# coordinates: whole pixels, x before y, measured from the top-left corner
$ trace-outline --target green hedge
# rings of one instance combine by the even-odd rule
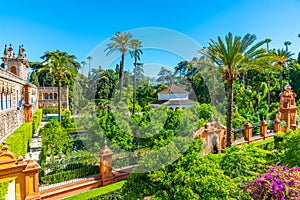
[[[30,122],[26,122],[20,126],[17,130],[6,139],[7,144],[9,148],[10,153],[11,152],[17,157],[21,154],[24,158],[28,150],[28,148],[32,138],[32,123]]]
[[[285,134],[283,133],[278,133],[274,135],[274,148],[280,150],[280,143],[284,140]]]
[[[73,170],[68,170],[67,168],[62,171],[58,172],[54,172],[53,174],[48,174],[43,176],[45,177],[41,177],[40,180],[41,184],[50,185],[50,184],[59,183],[65,181],[74,179],[79,178],[86,177],[90,175],[98,174],[99,172],[99,166],[88,165],[86,166],[82,166],[81,168]]]
[[[36,133],[40,124],[42,120],[42,114],[43,110],[42,109],[38,109],[35,114],[34,114],[32,119],[33,119],[32,123],[33,129],[32,127],[33,131],[33,134],[37,134]]]
[[[5,200],[5,196],[8,192],[8,188],[10,181],[5,181],[7,182],[0,182],[0,200]]]
[[[274,138],[270,138],[270,139],[265,140],[254,143],[254,147],[255,146],[262,149],[267,150],[273,150],[274,148]]]
[[[42,111],[43,109],[42,113],[43,115],[48,114],[58,114],[58,108],[43,108]],[[63,108],[62,107],[61,112],[64,112],[65,109]]]

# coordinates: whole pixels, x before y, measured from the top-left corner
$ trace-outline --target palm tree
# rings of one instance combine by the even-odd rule
[[[58,109],[59,121],[61,124],[61,81],[64,76],[74,77],[72,75],[76,73],[76,69],[75,68],[67,57],[63,56],[58,57],[54,56],[50,56],[48,60],[43,63],[44,67],[39,69],[38,71],[44,71],[48,73],[48,75],[56,77],[56,78],[58,82]]]
[[[209,55],[215,62],[219,67],[223,79],[227,81],[227,89],[228,97],[226,127],[227,125],[227,137],[226,146],[229,147],[232,145],[232,118],[233,96],[233,84],[239,74],[243,71],[250,69],[261,70],[261,67],[257,63],[263,62],[263,56],[265,53],[264,49],[260,48],[265,42],[264,40],[253,45],[253,43],[256,39],[256,36],[251,34],[247,34],[242,38],[238,36],[233,37],[232,33],[228,33],[225,37],[225,43],[219,36],[217,42],[211,39],[209,43]]]
[[[140,59],[140,54],[142,54],[143,53],[141,49],[142,47],[142,42],[137,39],[133,39],[135,40],[132,40],[132,45],[133,51],[130,51],[131,57],[134,57],[134,70],[133,91],[133,114],[135,113],[135,109],[136,95],[136,77],[138,62]]]
[[[82,74],[83,74],[83,70],[85,66],[87,63],[84,61],[81,62],[82,68],[81,66],[82,70]]]
[[[288,46],[292,44],[291,43],[290,41],[285,41],[284,44],[286,48],[286,52],[288,52]],[[286,62],[286,65],[288,66],[286,66],[288,70],[288,84],[290,80],[289,74],[289,71],[288,62]]]
[[[90,78],[90,70],[92,57],[90,56],[87,57],[87,58],[89,62],[89,69],[88,74],[88,78]]]
[[[270,72],[268,69],[268,108],[270,108],[270,97],[271,99],[270,90]],[[268,38],[265,40],[265,41],[267,45],[267,53],[269,53],[269,44],[272,40]]]
[[[114,53],[116,51],[120,51],[122,56],[121,55],[121,60],[119,78],[119,87],[120,91],[119,102],[123,101],[122,100],[122,91],[124,79],[124,67],[125,55],[127,51],[132,49],[133,47],[132,40],[133,42],[133,37],[131,33],[124,32],[124,33],[117,32],[115,35],[110,38],[111,42],[112,43],[107,44],[107,48],[104,50],[107,51],[107,55]]]
[[[280,68],[280,90],[282,93],[283,89],[282,76],[282,72],[284,69],[284,67],[286,64],[290,59],[293,54],[292,53],[287,51],[283,49],[278,49],[277,51],[273,51],[273,53],[278,59],[275,64],[277,66]]]
[[[300,51],[298,54],[298,59],[297,60],[299,65],[300,63]],[[299,39],[300,37],[300,32],[298,35]]]

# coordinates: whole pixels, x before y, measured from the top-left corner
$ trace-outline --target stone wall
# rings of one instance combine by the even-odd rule
[[[2,140],[8,136],[15,131],[15,129],[19,127],[25,121],[24,114],[24,110],[22,104],[23,104],[24,90],[25,81],[20,78],[14,74],[0,67],[0,122],[1,120],[0,127],[0,140]]]
[[[58,108],[58,88],[56,87],[39,87],[38,90],[38,100],[39,108]],[[68,91],[68,87],[61,87],[61,108],[69,109]]]

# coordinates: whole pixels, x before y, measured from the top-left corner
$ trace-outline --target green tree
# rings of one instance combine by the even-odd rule
[[[127,51],[132,49],[133,45],[132,40],[133,42],[133,37],[131,33],[124,32],[124,33],[117,32],[115,35],[110,38],[111,42],[111,43],[108,44],[106,49],[104,50],[107,51],[107,55],[111,54],[117,51],[119,51],[121,54],[122,55],[121,60],[119,78],[119,86],[120,92],[119,97],[119,101],[122,102],[122,93],[124,78],[124,67],[125,55]]]
[[[92,58],[93,57],[89,56],[87,58],[89,62],[89,67],[88,74],[88,78],[90,78],[90,74],[91,70],[90,72],[91,65],[91,62]]]
[[[69,76],[67,77],[72,78],[75,73],[76,75],[76,71],[73,64],[71,63],[69,59],[63,56],[59,57],[54,56],[50,57],[49,58],[49,59],[43,63],[44,67],[39,69],[38,72],[47,72],[48,75],[56,77],[56,78],[58,82],[58,109],[59,121],[61,124],[61,81],[64,76]]]
[[[143,53],[141,49],[142,47],[142,42],[136,39],[135,39],[133,40],[132,41],[132,47],[133,51],[130,51],[131,56],[134,57],[134,69],[133,86],[133,115],[135,112],[136,94],[136,80],[138,64],[139,66],[143,65],[137,62],[140,60],[140,54],[142,54]]]
[[[227,147],[231,146],[232,119],[233,95],[233,84],[239,74],[243,71],[247,71],[249,68],[261,70],[262,68],[257,64],[259,57],[262,62],[262,57],[265,53],[265,49],[259,48],[267,41],[262,41],[257,43],[253,45],[253,43],[256,39],[256,36],[252,34],[247,34],[242,38],[238,36],[233,37],[232,33],[229,33],[225,38],[225,43],[219,36],[217,41],[210,40],[209,45],[209,54],[212,59],[216,62],[220,69],[223,79],[227,81],[227,92],[228,96],[227,103],[227,118],[226,122],[227,128],[227,141],[226,143]]]

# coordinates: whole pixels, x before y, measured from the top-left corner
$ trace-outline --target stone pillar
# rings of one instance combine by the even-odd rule
[[[24,99],[24,103],[26,104],[30,104],[31,91],[31,87],[30,84],[26,84],[24,87],[25,92]]]
[[[245,140],[249,141],[248,142],[249,144],[252,137],[252,129],[253,127],[248,121],[245,126],[244,133]]]
[[[264,120],[263,119],[260,125],[260,135],[265,138],[267,134],[267,129],[268,123]]]
[[[23,172],[25,176],[25,181],[26,187],[25,185],[26,191],[26,196],[25,200],[32,200],[41,199],[39,191],[39,186],[38,188],[39,182],[39,171],[40,167],[39,164],[34,161],[35,160],[30,159],[27,164],[26,168],[23,171]]]
[[[112,173],[112,158],[113,152],[108,148],[106,138],[105,140],[105,144],[104,148],[101,149],[99,153],[100,155],[100,173],[102,184],[102,185],[106,185],[110,184],[114,182],[114,179]]]
[[[275,133],[281,132],[280,121],[279,117],[278,119],[277,117],[274,122],[274,129]]]

